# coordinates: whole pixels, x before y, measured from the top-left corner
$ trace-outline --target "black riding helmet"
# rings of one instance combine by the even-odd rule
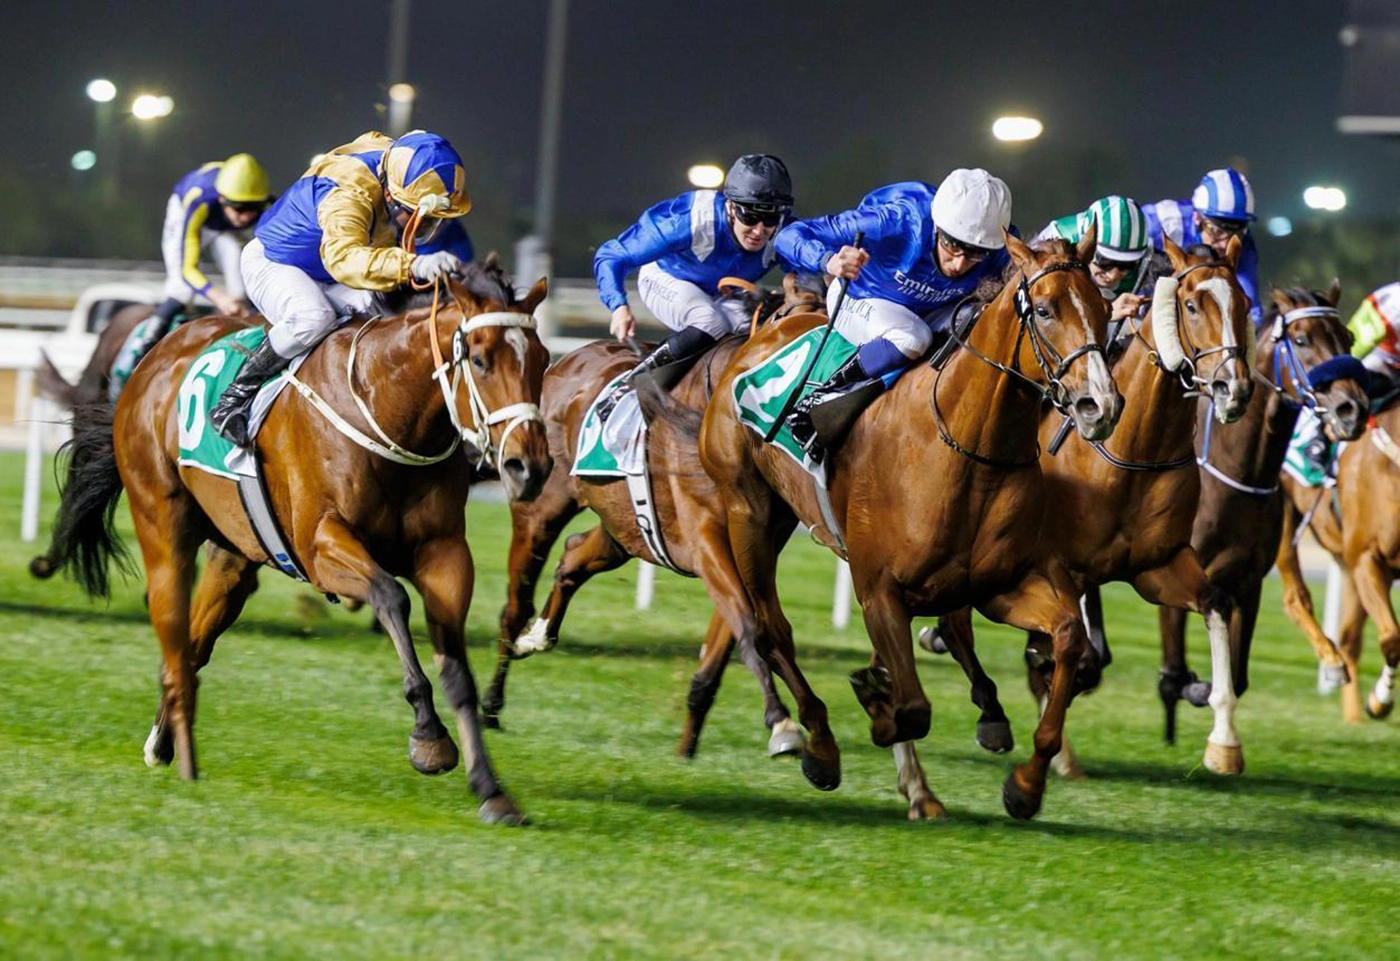
[[[734,163],[727,174],[723,192],[726,199],[736,204],[750,207],[776,209],[787,209],[792,207],[793,201],[791,178],[783,161],[775,156],[762,154],[741,155]]]

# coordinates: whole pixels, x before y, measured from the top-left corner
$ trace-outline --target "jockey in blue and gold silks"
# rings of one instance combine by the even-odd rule
[[[318,158],[261,219],[254,239],[242,253],[242,274],[250,298],[269,322],[270,331],[210,413],[210,421],[220,434],[241,447],[248,443],[248,411],[259,386],[354,313],[372,308],[372,291],[391,291],[411,280],[432,281],[462,268],[462,260],[451,248],[413,253],[400,244],[400,234],[415,214],[421,219],[413,243],[425,249],[437,238],[448,220],[465,215],[471,208],[462,160],[451,144],[439,136],[417,129],[395,140],[373,131]]]
[[[259,163],[250,155],[242,152],[222,161],[207,163],[183,176],[175,185],[168,200],[161,244],[166,273],[163,301],[142,328],[140,342],[130,347],[137,360],[167,333],[176,315],[198,295],[208,299],[220,313],[231,314],[240,311],[244,290],[238,263],[243,245],[240,233],[253,225],[269,203],[268,177]],[[223,275],[225,287],[216,287],[200,269],[201,253],[210,249]]]
[[[1264,313],[1259,291],[1258,254],[1249,226],[1256,218],[1253,190],[1248,180],[1232,167],[1210,171],[1202,177],[1189,202],[1170,200],[1144,205],[1142,209],[1147,218],[1149,235],[1155,250],[1163,250],[1162,236],[1166,235],[1184,249],[1192,245],[1201,244],[1211,247],[1219,258],[1224,258],[1231,236],[1239,236],[1243,243],[1237,267],[1237,277],[1250,303],[1250,319],[1257,326],[1262,322]]]
[[[946,328],[957,301],[974,292],[985,278],[998,278],[1009,262],[1002,231],[1011,229],[1011,193],[1003,181],[980,169],[953,170],[937,188],[920,181],[900,182],[869,193],[856,209],[830,216],[794,222],[778,235],[776,246],[780,254],[802,269],[849,281],[841,311],[833,317],[834,330],[859,349],[853,357],[795,406],[788,420],[789,429],[813,461],[820,462],[826,457],[812,423],[811,410],[850,392],[881,382],[887,385],[931,347],[934,330]],[[834,311],[839,284],[828,288],[829,307]],[[864,234],[864,248],[852,246],[857,234]]]

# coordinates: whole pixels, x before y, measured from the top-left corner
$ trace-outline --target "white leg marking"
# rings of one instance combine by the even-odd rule
[[[1234,726],[1234,714],[1236,698],[1233,688],[1229,643],[1229,634],[1227,622],[1217,610],[1209,610],[1204,614],[1210,643],[1212,666],[1211,689],[1209,703],[1214,713],[1214,725],[1207,741],[1224,746],[1237,746],[1240,742]]]
[[[1396,667],[1385,666],[1374,687],[1374,695],[1378,702],[1388,705],[1393,703],[1396,683]]]
[[[550,651],[558,640],[547,637],[548,621],[542,617],[537,617],[528,630],[515,639],[513,646],[516,653],[522,656],[535,653]]]
[[[932,799],[932,793],[928,787],[924,772],[919,762],[913,742],[896,742],[892,748],[896,764],[898,787],[901,792],[912,805],[923,799]]]
[[[159,726],[153,725],[144,744],[143,753],[145,763],[150,767],[158,767],[163,766],[163,762],[157,757],[155,749],[159,738]]]

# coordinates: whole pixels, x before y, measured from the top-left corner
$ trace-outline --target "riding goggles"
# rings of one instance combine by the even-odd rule
[[[1203,215],[1204,227],[1222,236],[1242,236],[1249,228],[1248,222],[1221,220],[1209,217]]]
[[[954,238],[940,230],[937,235],[937,242],[951,254],[962,257],[974,262],[981,261],[991,254],[992,250],[965,243]]]
[[[777,205],[759,204],[741,204],[731,202],[734,216],[742,225],[750,227],[761,224],[768,227],[777,227],[789,213],[789,208],[782,207]]]

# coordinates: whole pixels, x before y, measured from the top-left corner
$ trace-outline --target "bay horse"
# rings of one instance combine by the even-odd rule
[[[604,387],[636,363],[636,356],[614,342],[597,342],[580,347],[554,364],[545,375],[541,405],[548,432],[553,469],[538,499],[512,503],[512,539],[508,565],[507,601],[501,615],[501,638],[496,674],[482,701],[488,724],[494,727],[505,704],[505,687],[510,663],[525,655],[520,640],[535,616],[534,589],[551,548],[566,525],[585,508],[594,511],[600,524],[567,540],[544,611],[529,630],[531,649],[553,649],[571,598],[588,579],[635,558],[700,578],[715,604],[687,701],[687,717],[677,753],[694,757],[702,728],[743,625],[741,612],[749,603],[728,548],[725,511],[713,482],[701,467],[695,441],[699,420],[721,374],[743,339],[727,337],[689,369],[669,393],[682,430],[658,415],[660,385],[650,376],[637,379],[638,397],[649,422],[647,459],[653,505],[667,559],[659,558],[641,531],[625,479],[570,475],[585,415]],[[739,642],[740,657],[757,678],[762,690],[770,756],[801,752],[805,740],[774,688],[771,670],[750,643]],[[800,288],[789,275],[776,311],[772,296],[750,289],[756,324],[764,313],[774,320],[801,310],[824,310],[820,294]]]
[[[1230,596],[1210,583],[1190,542],[1200,489],[1194,450],[1198,395],[1210,396],[1218,423],[1231,424],[1243,415],[1253,393],[1254,328],[1248,316],[1249,304],[1235,273],[1242,245],[1233,238],[1222,260],[1207,248],[1193,248],[1190,254],[1165,237],[1165,250],[1172,273],[1157,282],[1150,324],[1128,328],[1118,342],[1126,345],[1112,367],[1115,381],[1124,388],[1125,406],[1111,445],[1068,443],[1055,454],[1044,453],[1040,464],[1049,498],[1058,508],[1046,514],[1044,539],[1072,576],[1078,595],[1110,581],[1127,581],[1148,601],[1204,613],[1211,641],[1213,690],[1210,700],[1217,720],[1205,747],[1204,765],[1216,774],[1240,774],[1244,756],[1235,727],[1229,622],[1234,605]],[[973,683],[973,700],[984,710],[978,728],[978,741],[993,751],[1010,749],[1010,732],[994,688],[972,650],[971,611],[965,610],[941,619],[938,631]],[[1043,705],[1049,691],[1041,652],[1049,638],[1034,634],[1028,640],[1027,667],[1033,693]],[[1053,763],[1059,774],[1077,777],[1081,772],[1067,741]],[[1062,418],[1048,411],[1041,424],[1041,446],[1050,451]]]
[[[1277,561],[1284,584],[1285,612],[1303,630],[1316,649],[1340,655],[1346,670],[1341,699],[1343,720],[1360,724],[1362,712],[1359,665],[1365,620],[1369,616],[1377,626],[1384,667],[1365,703],[1365,714],[1376,720],[1389,716],[1394,707],[1395,676],[1400,662],[1400,634],[1389,592],[1400,571],[1400,450],[1394,438],[1400,437],[1400,408],[1392,405],[1375,415],[1372,428],[1345,448],[1339,457],[1334,501],[1331,490],[1306,488],[1284,475],[1283,531]],[[1335,650],[1314,616],[1310,592],[1304,580],[1293,536],[1307,516],[1311,533],[1343,570],[1342,617]]]
[[[484,821],[519,825],[524,817],[496,779],[481,737],[476,688],[466,659],[463,629],[472,593],[473,563],[465,536],[465,507],[472,470],[462,440],[469,439],[479,457],[497,464],[511,499],[535,497],[551,466],[537,405],[548,353],[535,333],[532,312],[546,294],[543,279],[519,301],[501,270],[470,267],[463,286],[450,281],[446,306],[418,307],[388,318],[354,321],[330,333],[296,374],[361,438],[355,441],[299,396],[278,397],[255,441],[273,512],[313,588],[368,603],[393,641],[403,669],[405,695],[416,715],[408,752],[414,769],[431,775],[453,769],[459,750],[434,710],[431,685],[418,662],[409,628],[409,595],[395,578],[408,578],[422,596],[435,655],[467,757],[467,777]],[[130,563],[111,522],[119,496],[125,487],[145,565],[149,612],[163,651],[161,702],[145,751],[148,764],[169,764],[177,755],[182,779],[197,777],[194,734],[197,671],[209,661],[215,639],[234,622],[256,585],[258,566],[269,562],[230,480],[179,464],[177,393],[190,362],[210,343],[247,325],[242,320],[214,317],[183,326],[164,337],[134,374],[117,403],[79,408],[59,522],[61,556],[91,597],[108,595],[108,562]],[[191,606],[196,554],[207,540],[210,554]],[[386,442],[371,453],[366,427]]]
[[[916,365],[864,411],[841,446],[828,456],[829,522],[811,476],[738,420],[732,380],[822,321],[820,317],[796,316],[762,331],[736,354],[707,409],[700,434],[701,460],[724,496],[731,549],[754,606],[757,621],[744,627],[783,677],[797,670],[792,633],[776,592],[774,534],[799,517],[833,550],[846,555],[874,653],[873,666],[852,676],[858,698],[870,717],[872,742],[894,748],[899,784],[913,820],[946,815],[918,765],[913,741],[929,733],[931,710],[915,672],[910,617],[940,614],[972,605],[994,619],[1054,636],[1055,673],[1030,762],[1010,772],[1002,791],[1004,806],[1014,818],[1032,818],[1041,805],[1049,759],[1057,753],[1077,670],[1093,668],[1069,577],[1043,548],[1039,532],[1047,501],[1038,464],[1036,433],[1041,402],[1047,398],[1070,415],[1083,436],[1100,441],[1112,433],[1123,403],[1102,356],[1108,313],[1084,266],[1095,251],[1096,233],[1092,228],[1076,247],[1055,239],[1030,246],[1006,234],[1010,261],[1003,287],[965,335],[954,331],[961,348],[939,366]],[[812,756],[839,773],[839,750],[826,722],[825,704],[794,691]]]
[[[1352,338],[1336,309],[1342,292],[1336,279],[1326,292],[1299,288],[1273,289],[1254,358],[1254,378],[1268,388],[1251,402],[1240,420],[1230,425],[1211,425],[1209,404],[1201,401],[1195,442],[1202,494],[1192,530],[1192,544],[1211,583],[1234,599],[1236,606],[1229,623],[1233,679],[1237,696],[1247,690],[1249,657],[1264,580],[1276,562],[1283,530],[1284,495],[1280,491],[1280,474],[1301,407],[1313,406],[1335,438],[1353,439],[1364,429],[1368,402],[1364,386],[1352,375],[1321,380],[1319,372],[1346,362]],[[1165,740],[1175,741],[1177,705],[1182,698],[1198,706],[1211,691],[1188,668],[1185,648],[1186,610],[1164,606],[1158,610],[1163,656],[1159,690],[1165,713]],[[1310,638],[1330,677],[1345,678],[1344,657],[1319,630]],[[1286,604],[1293,595],[1285,576]]]

